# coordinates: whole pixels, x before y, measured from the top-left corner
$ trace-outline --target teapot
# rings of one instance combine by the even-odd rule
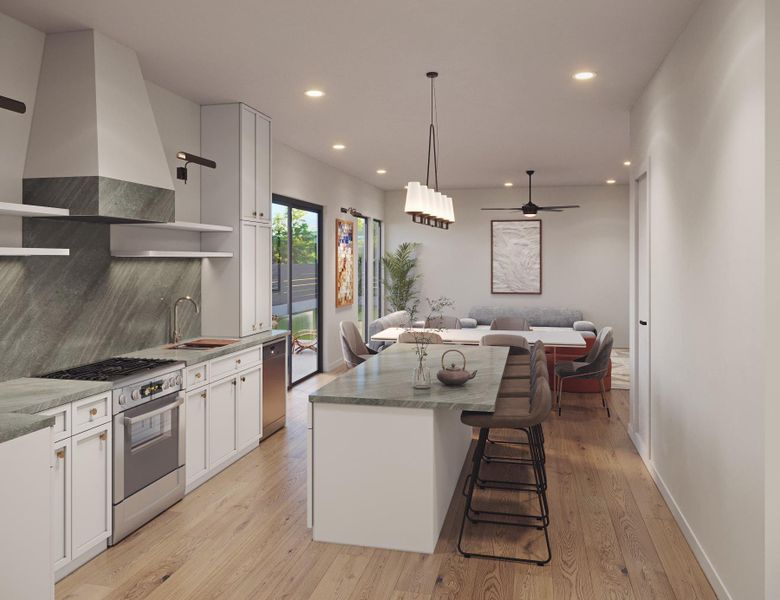
[[[450,386],[459,386],[463,385],[469,380],[476,376],[477,371],[470,372],[466,370],[466,359],[464,354],[460,351],[456,349],[450,349],[442,354],[441,363],[442,369],[437,372],[437,377],[441,383]],[[458,368],[455,363],[451,363],[450,366],[445,366],[445,357],[452,352],[460,354],[462,361],[462,367]]]

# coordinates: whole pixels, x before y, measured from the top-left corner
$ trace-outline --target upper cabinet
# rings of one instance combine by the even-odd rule
[[[241,187],[240,194],[241,212],[240,219],[270,222],[271,188],[270,158],[271,146],[271,123],[264,115],[242,104],[240,110],[240,175]]]

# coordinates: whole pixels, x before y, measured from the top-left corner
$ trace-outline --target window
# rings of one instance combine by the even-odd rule
[[[368,320],[367,315],[367,284],[368,266],[367,262],[368,248],[368,217],[358,217],[356,225],[357,232],[355,238],[356,243],[357,265],[357,289],[358,311],[357,324],[365,339],[367,338],[367,330]]]
[[[382,222],[378,220],[373,220],[372,223],[372,270],[373,283],[372,288],[372,320],[382,317],[383,276],[382,253]]]

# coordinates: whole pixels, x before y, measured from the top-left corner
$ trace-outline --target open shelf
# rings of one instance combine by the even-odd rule
[[[128,224],[125,226],[134,227],[149,228],[175,230],[198,232],[232,232],[234,227],[200,223],[180,221],[164,223],[146,223]]]
[[[149,251],[112,251],[110,256],[121,258],[229,258],[233,257],[233,252],[185,251],[163,251],[151,250]]]
[[[0,202],[0,215],[5,216],[30,217],[61,217],[70,215],[68,209],[53,208],[42,206],[16,203]]]
[[[15,247],[0,247],[0,256],[10,256],[14,257],[31,256],[69,256],[69,249],[55,248],[37,248]]]

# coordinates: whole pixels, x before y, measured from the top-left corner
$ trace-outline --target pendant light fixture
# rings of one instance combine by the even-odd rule
[[[425,186],[418,182],[409,182],[407,188],[405,212],[412,217],[413,222],[447,230],[455,220],[452,198],[442,194],[438,190],[438,160],[437,111],[435,89],[435,80],[438,76],[438,72],[429,72],[425,75],[431,80],[431,119],[429,127],[428,154]],[[431,160],[433,165],[434,186],[430,188]]]

